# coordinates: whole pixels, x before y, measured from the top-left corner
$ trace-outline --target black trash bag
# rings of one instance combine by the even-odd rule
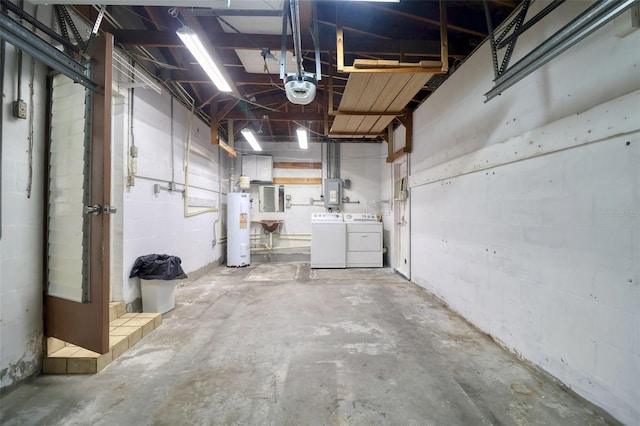
[[[157,280],[171,280],[188,278],[181,266],[181,259],[176,256],[172,256],[165,254],[153,254],[138,257],[134,263],[129,277],[139,277],[146,280],[156,279]]]

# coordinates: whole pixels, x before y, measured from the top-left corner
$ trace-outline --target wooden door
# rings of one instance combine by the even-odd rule
[[[47,167],[47,210],[45,274],[46,280],[45,305],[45,332],[48,337],[54,337],[99,353],[109,352],[109,254],[110,216],[115,212],[110,202],[111,140],[111,65],[113,38],[108,34],[97,38],[93,44],[91,66],[92,80],[98,84],[98,91],[91,92],[62,75],[53,76],[50,81],[50,131]]]

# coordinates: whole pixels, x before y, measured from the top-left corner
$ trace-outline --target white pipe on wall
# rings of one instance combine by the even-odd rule
[[[211,207],[198,210],[194,211],[189,211],[188,199],[189,183],[189,173],[190,159],[191,143],[193,122],[195,117],[195,102],[192,102],[191,115],[189,121],[189,128],[187,138],[185,166],[185,180],[183,196],[184,208],[184,217],[192,217],[201,214],[211,212],[219,212],[219,209],[215,207]]]
[[[269,247],[261,248],[251,248],[252,253],[253,252],[258,251],[266,251],[283,250],[292,249],[309,248],[312,246],[310,245],[303,245],[301,246],[280,247],[275,247],[267,248]]]

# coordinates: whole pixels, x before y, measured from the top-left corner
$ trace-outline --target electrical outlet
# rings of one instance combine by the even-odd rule
[[[26,102],[20,99],[19,99],[13,102],[13,113],[14,117],[22,119],[26,119],[27,117],[27,106]]]

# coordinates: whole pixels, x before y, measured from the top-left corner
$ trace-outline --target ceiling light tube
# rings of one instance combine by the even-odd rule
[[[297,131],[298,141],[300,149],[304,149],[304,150],[308,149],[308,145],[307,130],[304,128],[298,128]]]
[[[220,91],[227,92],[231,92],[232,90],[230,86],[222,74],[220,70],[208,52],[197,34],[190,28],[186,26],[182,26],[176,33],[209,77],[214,83]]]
[[[262,151],[262,149],[257,140],[253,132],[249,129],[244,128],[241,132],[244,137],[253,149],[255,151]]]

